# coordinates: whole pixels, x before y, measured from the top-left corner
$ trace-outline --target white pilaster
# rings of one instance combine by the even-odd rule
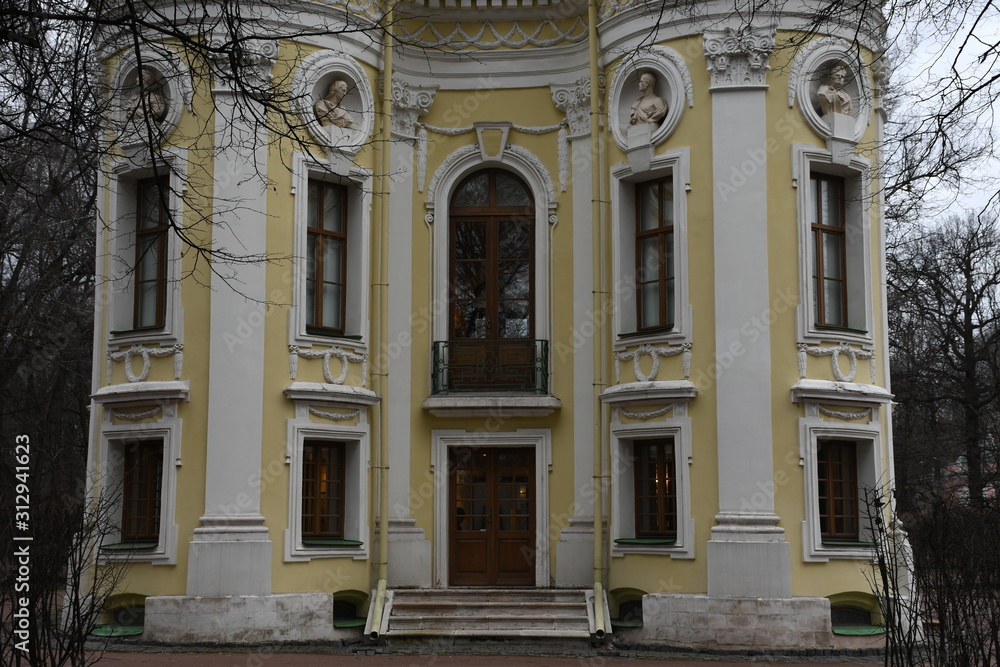
[[[574,334],[571,339],[573,375],[573,471],[574,495],[572,508],[553,507],[553,520],[561,524],[560,538],[556,545],[556,569],[555,580],[557,586],[583,586],[593,582],[593,410],[594,345],[593,270],[590,259],[593,251],[593,232],[591,222],[591,204],[590,93],[589,78],[585,77],[570,86],[550,86],[556,107],[565,112],[570,133],[572,212]],[[571,351],[555,346],[553,356],[558,358]],[[605,326],[610,326],[611,318],[608,312],[603,320]]]
[[[394,78],[393,83],[393,142],[391,148],[391,174],[389,247],[388,342],[380,353],[388,355],[390,372],[388,376],[389,403],[382,408],[389,410],[388,432],[390,453],[389,488],[389,543],[388,572],[391,586],[432,586],[432,549],[423,529],[416,526],[411,514],[411,502],[433,503],[432,474],[427,470],[426,484],[411,489],[410,435],[412,431],[412,334],[419,318],[427,319],[423,328],[430,327],[430,312],[414,313],[412,301],[413,229],[415,223],[413,207],[415,165],[414,134],[416,120],[428,111],[433,101],[436,87],[413,87]]]
[[[260,474],[261,470],[264,345],[263,308],[266,300],[265,267],[263,261],[228,262],[216,257],[212,279],[209,370],[205,513],[189,545],[188,596],[265,595],[271,593],[271,542],[260,511]],[[244,108],[252,102],[219,85],[215,91],[215,159],[212,246],[216,252],[231,254],[246,260],[266,253],[266,173],[267,139],[265,131],[251,122]],[[271,61],[263,56],[259,65],[266,75]]]
[[[787,597],[791,595],[790,549],[774,509],[773,457],[772,452],[770,336],[744,336],[747,323],[766,317],[770,306],[767,239],[766,71],[774,42],[774,29],[748,29],[705,32],[704,47],[712,82],[714,245],[715,279],[715,335],[719,486],[719,511],[708,547],[708,595],[713,596]]]

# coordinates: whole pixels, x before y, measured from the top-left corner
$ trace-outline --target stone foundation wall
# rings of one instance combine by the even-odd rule
[[[659,643],[682,648],[750,649],[804,649],[831,648],[833,644],[829,600],[825,598],[722,598],[703,595],[667,594],[648,594],[642,598],[643,622],[639,642],[651,644]]]
[[[333,624],[333,595],[322,593],[302,593],[259,596],[192,597],[186,596],[163,596],[146,598],[143,640],[176,643],[208,642],[215,643],[247,643],[281,641],[325,641],[337,638]]]

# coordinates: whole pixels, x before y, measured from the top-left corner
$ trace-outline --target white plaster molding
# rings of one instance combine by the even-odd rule
[[[101,388],[90,396],[97,404],[120,406],[148,403],[188,402],[190,395],[190,388],[188,380],[182,381],[150,381],[146,382],[110,385]]]
[[[801,114],[811,128],[819,135],[827,139],[838,139],[848,143],[848,154],[853,151],[854,146],[862,137],[871,120],[873,96],[867,73],[863,68],[858,49],[846,40],[831,35],[810,41],[801,48],[793,61],[788,83],[788,107],[792,108],[797,97]],[[853,111],[850,115],[849,128],[843,129],[839,124],[835,126],[833,116],[844,116],[844,114],[832,114],[823,116],[816,98],[817,90],[821,84],[821,76],[834,64],[842,65],[851,73],[843,88],[851,97],[854,104]]]
[[[581,15],[568,27],[564,28],[551,20],[529,21],[533,28],[526,30],[521,21],[515,20],[506,31],[490,20],[467,24],[459,22],[444,24],[455,27],[444,33],[438,28],[441,24],[431,21],[424,22],[409,31],[407,24],[401,24],[401,37],[406,43],[425,49],[439,49],[443,47],[456,51],[470,49],[478,50],[517,49],[528,47],[545,48],[563,44],[573,44],[587,40],[588,33],[586,23]],[[542,37],[543,33],[552,36]]]
[[[297,345],[290,345],[289,366],[290,379],[295,380],[297,374],[298,358],[313,359],[321,359],[324,378],[328,384],[343,385],[346,380],[349,368],[349,362],[361,363],[361,386],[367,386],[367,353],[356,354],[339,347],[334,347],[322,349],[301,348]],[[329,363],[332,357],[337,357],[341,364],[341,370],[339,376],[334,376],[330,368]]]
[[[613,406],[630,405],[640,405],[666,401],[674,404],[675,410],[697,396],[698,388],[691,382],[687,380],[670,380],[668,381],[652,381],[618,384],[603,391],[600,396],[602,402]]]
[[[775,26],[745,26],[740,28],[727,28],[723,30],[705,30],[703,46],[711,79],[711,89],[757,88],[766,86],[766,75],[770,68],[769,58],[774,49],[776,30]]]
[[[650,344],[643,344],[631,351],[614,351],[616,384],[620,382],[620,366],[622,361],[632,361],[636,379],[640,382],[647,382],[656,380],[659,372],[659,359],[682,355],[683,373],[684,378],[688,378],[690,374],[691,356],[691,343],[686,342],[678,346],[662,346],[658,347]],[[652,366],[648,375],[641,370],[641,359],[645,356],[652,357]]]
[[[589,76],[583,76],[573,83],[568,85],[550,85],[551,94],[556,108],[565,113],[570,135],[576,136],[588,134],[590,130],[590,101],[591,89]],[[604,77],[602,73],[599,78],[599,85],[603,90],[604,84]]]
[[[110,410],[113,417],[125,421],[141,421],[161,414],[163,410],[161,406],[157,406],[145,410],[135,411],[124,411],[111,408]]]
[[[348,421],[358,417],[360,413],[360,409],[357,409],[346,412],[334,412],[317,408],[313,406],[309,406],[308,410],[310,414],[326,419],[334,421]]]
[[[655,409],[640,411],[634,411],[622,406],[615,407],[620,415],[631,419],[642,420],[646,420],[665,415],[674,409],[674,404],[669,404]]]
[[[866,384],[843,382],[836,382],[825,380],[801,379],[791,389],[792,401],[796,403],[807,402],[833,404],[840,404],[867,405],[874,408],[881,404],[886,404],[890,402],[893,396],[889,391],[882,387]]]
[[[150,358],[157,358],[174,357],[174,379],[179,380],[182,372],[183,356],[183,344],[177,344],[165,347],[149,347],[139,344],[134,344],[124,351],[107,351],[107,380],[110,384],[113,368],[113,362],[124,362],[126,377],[130,383],[143,382],[147,380],[151,366]],[[143,362],[142,372],[136,375],[132,366],[132,362],[135,357],[140,357]]]
[[[558,130],[557,141],[557,148],[560,184],[561,191],[566,191],[568,174],[568,140],[564,123],[546,126],[524,126],[502,121],[480,121],[470,126],[451,128],[417,123],[417,183],[419,192],[423,192],[426,171],[428,131],[448,136],[455,136],[473,131],[477,131],[477,137],[481,137],[482,129],[497,128],[504,131],[498,155],[486,155],[482,139],[473,147],[480,151],[481,159],[503,161],[506,150],[513,150],[526,159],[535,163],[535,167],[544,170],[551,186],[551,178],[543,164],[533,154],[518,146],[508,145],[507,140],[507,133],[512,129],[528,134],[538,135]],[[550,208],[554,208],[555,190],[547,187],[550,192]],[[439,170],[450,166],[447,160],[439,166]],[[448,157],[460,160],[466,156],[458,156],[454,153]],[[431,187],[427,189],[432,192],[436,183],[432,178]],[[428,201],[432,198],[429,194]]]
[[[393,113],[392,120],[393,132],[405,137],[413,137],[418,118],[427,113],[433,103],[438,86],[418,86],[394,77],[392,83]]]
[[[314,139],[326,148],[328,156],[335,172],[344,174],[349,169],[351,160],[339,156],[353,157],[371,136],[374,127],[375,107],[375,98],[366,74],[356,60],[346,53],[327,49],[312,53],[303,60],[293,76],[292,91],[300,116]],[[330,84],[338,79],[348,83],[348,92],[340,105],[353,116],[355,122],[349,127],[323,126],[316,117],[314,105],[327,94]]]
[[[828,416],[851,421],[866,418],[872,417],[872,408],[868,407],[857,411],[850,411],[831,409],[819,404],[818,411],[822,414]]]
[[[649,134],[648,145],[657,146],[673,133],[679,123],[686,106],[690,108],[694,106],[694,90],[692,77],[686,63],[681,55],[673,49],[663,46],[652,46],[633,54],[628,60],[628,67],[620,67],[615,71],[609,91],[609,120],[613,136],[618,146],[623,150],[637,147],[629,143],[629,129],[641,127],[629,125],[631,105],[641,96],[638,87],[640,75],[651,71],[657,78],[656,94],[667,103],[667,114]]]
[[[277,41],[269,39],[245,39],[241,36],[217,32],[208,36],[209,55],[215,69],[216,75],[213,85],[217,90],[232,90],[228,82],[238,76],[244,85],[252,89],[266,90],[270,85],[272,76],[271,70],[279,55]],[[232,60],[234,56],[240,58],[240,68],[237,72],[232,69]]]
[[[858,359],[868,360],[870,367],[870,377],[874,379],[876,375],[875,350],[856,349],[846,343],[842,342],[834,346],[812,346],[802,343],[798,343],[798,366],[800,378],[806,378],[807,355],[818,357],[830,357],[831,361],[832,372],[837,381],[849,383],[853,381],[856,375]],[[839,367],[839,357],[842,353],[849,358],[850,371],[845,375]]]
[[[424,400],[422,407],[433,415],[439,417],[496,417],[500,418],[519,417],[537,417],[546,416],[562,408],[561,400],[552,396],[537,396],[482,394],[431,396]]]
[[[283,391],[287,398],[295,402],[316,403],[321,403],[334,407],[356,408],[374,405],[381,399],[371,390],[354,386],[300,381],[290,383]]]

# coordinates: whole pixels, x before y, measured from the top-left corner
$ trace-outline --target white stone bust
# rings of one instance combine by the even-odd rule
[[[166,116],[167,111],[166,102],[162,94],[148,84],[143,88],[137,88],[129,97],[126,108],[129,120],[138,122],[148,118],[154,123],[160,123]]]
[[[831,113],[852,114],[853,108],[852,98],[848,92],[843,89],[848,77],[848,69],[842,65],[836,65],[830,70],[829,74],[825,77],[824,82],[818,89],[816,95],[821,108],[822,115],[826,115]]]
[[[327,95],[315,103],[314,108],[317,118],[322,126],[334,125],[342,128],[350,127],[354,122],[354,118],[341,104],[349,89],[347,82],[343,80],[336,80],[331,84]]]
[[[657,124],[666,116],[668,108],[666,102],[660,97],[655,94],[656,76],[650,72],[643,72],[640,77],[638,86],[643,95],[631,105],[629,125],[636,125],[640,123],[652,123]]]

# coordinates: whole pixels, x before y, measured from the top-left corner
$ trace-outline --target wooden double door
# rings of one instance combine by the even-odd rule
[[[450,478],[449,485],[449,586],[534,586],[536,561],[535,534],[536,530],[535,453],[532,447],[459,447],[449,451]]]

